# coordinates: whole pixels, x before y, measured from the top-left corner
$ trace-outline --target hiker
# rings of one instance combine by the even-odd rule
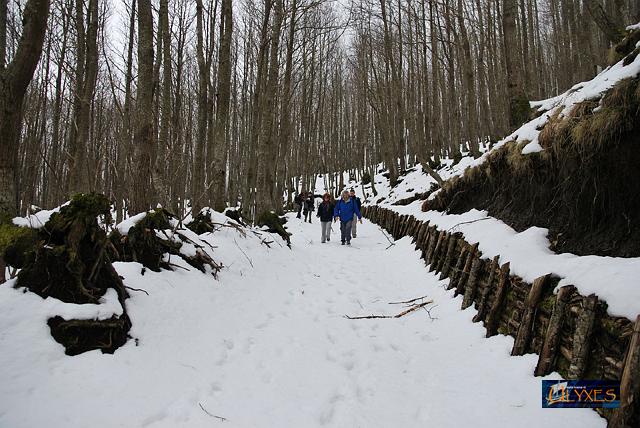
[[[312,192],[308,192],[306,200],[304,200],[304,221],[306,222],[308,218],[308,223],[312,223],[311,218],[312,218],[312,214],[315,212],[315,208],[314,195]]]
[[[301,212],[303,207],[305,196],[305,192],[299,192],[294,199],[294,205],[296,212],[297,210],[297,216],[296,216],[299,220],[301,217]]]
[[[317,215],[320,219],[321,227],[321,243],[330,242],[331,226],[331,221],[333,217],[334,209],[334,204],[329,193],[324,193],[322,201],[318,207]]]
[[[355,190],[352,187],[350,191],[350,196],[352,200],[354,200],[357,206],[358,210],[358,212],[361,212],[361,208],[362,204],[360,198],[356,196]],[[352,237],[355,238],[357,237],[357,220],[356,215],[354,212],[352,227]]]
[[[334,221],[340,219],[341,237],[341,241],[342,245],[350,245],[351,237],[351,228],[354,221],[354,214],[362,224],[361,214],[355,200],[351,199],[348,191],[342,191],[342,198],[337,203],[334,209]]]

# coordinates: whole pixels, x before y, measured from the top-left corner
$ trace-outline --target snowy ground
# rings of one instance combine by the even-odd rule
[[[273,244],[269,251],[254,237],[243,238],[227,227],[206,239],[218,247],[217,256],[227,267],[216,281],[200,272],[182,271],[140,274],[140,266],[133,263],[115,265],[128,286],[147,289],[149,296],[135,291],[127,303],[135,337],[113,355],[90,352],[74,357],[65,356],[62,347],[51,338],[43,316],[54,309],[32,294],[0,285],[0,427],[250,427],[356,427],[565,426],[588,427],[605,426],[605,421],[592,411],[583,409],[541,409],[541,379],[532,376],[537,356],[509,357],[513,339],[502,336],[485,339],[483,326],[470,322],[475,310],[460,311],[460,298],[454,298],[426,268],[406,237],[387,250],[389,242],[376,226],[365,221],[351,247],[340,247],[336,234],[330,243],[320,244],[318,222],[311,225],[291,219],[292,250]],[[434,302],[431,317],[424,310],[399,319],[347,320],[342,315],[397,314],[403,307],[389,303],[427,295]]]

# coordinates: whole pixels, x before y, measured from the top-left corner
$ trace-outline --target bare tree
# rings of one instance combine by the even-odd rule
[[[134,212],[145,211],[151,207],[155,192],[152,189],[152,172],[151,155],[155,148],[153,108],[154,66],[153,31],[153,20],[151,0],[138,0],[138,76],[135,119],[136,123],[134,138],[136,166],[136,172],[131,207]]]

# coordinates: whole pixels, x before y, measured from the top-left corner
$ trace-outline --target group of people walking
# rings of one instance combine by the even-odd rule
[[[316,216],[320,219],[321,227],[321,243],[329,242],[331,237],[331,224],[340,221],[341,241],[342,245],[351,245],[351,239],[357,237],[357,222],[362,223],[362,217],[360,209],[362,204],[360,198],[355,195],[354,189],[343,191],[340,199],[336,203],[328,192],[322,196],[322,201],[318,207]],[[301,218],[301,212],[304,212],[304,221],[311,223],[311,215],[315,210],[314,195],[310,192],[303,192],[296,196],[294,201],[297,207],[297,218]]]

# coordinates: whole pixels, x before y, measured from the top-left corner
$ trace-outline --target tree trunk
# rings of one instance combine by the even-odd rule
[[[70,132],[70,144],[69,175],[67,193],[84,192],[89,191],[89,173],[86,160],[87,155],[89,131],[91,120],[91,105],[94,96],[98,70],[98,42],[97,38],[98,26],[98,0],[90,0],[86,19],[84,12],[84,0],[76,0],[76,27],[77,39],[76,48],[77,54],[75,90],[74,99],[74,117]],[[88,23],[85,32],[85,18]]]
[[[219,211],[223,211],[226,206],[225,190],[226,170],[226,129],[229,117],[229,112],[231,81],[231,44],[233,19],[232,14],[232,0],[223,0],[221,10],[220,33],[220,46],[218,55],[217,100],[217,107],[216,118],[214,128],[214,141],[215,145],[212,182],[213,192],[213,208]]]
[[[518,40],[516,32],[516,25],[517,5],[516,0],[502,0],[503,9],[502,20],[504,47],[503,51],[506,65],[506,70],[507,88],[509,107],[509,125],[512,130],[516,128],[526,121],[529,115],[530,108],[523,84],[523,74],[522,65],[517,56],[518,48]]]
[[[153,20],[151,0],[138,0],[138,87],[136,101],[136,129],[134,137],[136,165],[136,176],[132,198],[132,211],[136,213],[148,210],[151,206],[156,193],[153,189],[151,178],[152,174],[151,156],[155,148],[154,139],[153,96],[154,79]]]
[[[7,221],[18,213],[18,208],[16,170],[18,144],[22,125],[23,99],[41,56],[49,12],[49,0],[29,0],[24,7],[22,21],[23,25],[22,34],[12,61],[5,67],[6,53],[6,19],[0,21],[4,26],[0,28],[0,32],[3,36],[0,46],[0,52],[2,56],[0,71],[0,221]],[[3,0],[2,12],[6,17],[6,0]]]
[[[202,207],[202,199],[204,195],[204,166],[205,162],[204,153],[207,137],[208,114],[207,107],[209,80],[209,69],[205,60],[204,31],[204,8],[201,0],[197,0],[196,5],[196,24],[197,40],[196,53],[198,68],[197,114],[197,124],[196,139],[194,142],[194,157],[192,167],[192,175],[191,196],[192,212],[195,217]]]
[[[607,14],[598,0],[584,0],[587,10],[598,27],[612,44],[619,42],[624,36],[624,30],[618,27],[614,21]]]
[[[163,48],[160,52],[162,59],[163,76],[161,97],[159,102],[160,106],[160,125],[157,149],[152,160],[153,166],[153,183],[154,187],[158,192],[157,197],[160,203],[165,207],[169,208],[170,198],[167,176],[168,164],[170,165],[169,157],[172,147],[170,128],[171,123],[172,69],[171,44],[171,36],[169,23],[168,0],[160,0],[159,11],[159,39],[158,44]]]

